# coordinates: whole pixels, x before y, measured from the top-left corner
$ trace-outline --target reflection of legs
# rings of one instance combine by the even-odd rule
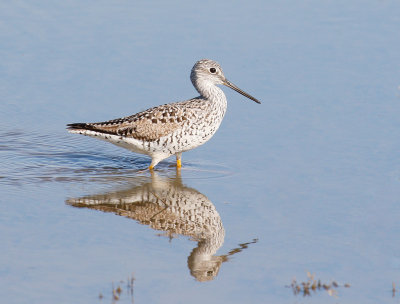
[[[181,168],[182,166],[181,160],[182,152],[178,152],[180,153],[176,153],[176,158],[177,168]]]

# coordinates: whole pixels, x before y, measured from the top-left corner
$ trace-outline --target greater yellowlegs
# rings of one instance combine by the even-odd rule
[[[181,153],[202,145],[212,137],[219,127],[227,109],[227,101],[224,93],[217,85],[224,85],[234,90],[255,102],[260,103],[257,99],[248,94],[226,79],[219,64],[212,60],[204,59],[195,63],[191,71],[190,77],[193,85],[200,94],[200,96],[186,101],[167,104],[152,108],[127,117],[96,123],[75,123],[67,125],[70,133],[82,134],[104,140],[138,153],[149,155],[152,159],[149,169],[151,170],[161,161],[176,154],[177,168],[181,168]]]

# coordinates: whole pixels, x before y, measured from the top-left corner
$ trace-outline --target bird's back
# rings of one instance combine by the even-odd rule
[[[209,139],[215,132],[218,128],[226,111],[226,104],[225,108],[200,97],[185,101],[167,104],[151,108],[133,115],[103,122],[89,123],[75,123],[67,125],[70,133],[77,133],[102,139],[136,152],[150,155],[159,151],[171,155],[177,152],[186,151],[200,145]]]

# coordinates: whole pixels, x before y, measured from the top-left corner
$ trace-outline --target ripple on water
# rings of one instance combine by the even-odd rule
[[[0,132],[0,154],[3,160],[0,176],[0,184],[11,184],[18,185],[45,182],[78,182],[94,180],[107,182],[111,180],[142,175],[146,176],[150,174],[147,168],[150,161],[148,157],[121,149],[114,148],[109,144],[89,138],[83,139],[63,132],[44,134],[32,131],[28,132],[21,130]],[[182,174],[186,179],[219,178],[234,174],[229,169],[219,164],[200,162],[183,163]],[[165,176],[175,174],[175,160],[172,156],[170,160],[164,161],[157,165],[157,174]]]

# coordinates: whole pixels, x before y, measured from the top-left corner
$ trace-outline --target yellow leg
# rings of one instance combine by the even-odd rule
[[[155,167],[163,158],[157,157],[153,157],[152,155],[152,160],[150,166],[147,168],[152,171]]]
[[[181,160],[182,152],[178,152],[177,154],[176,152],[176,164],[177,168],[181,168],[182,166]]]

